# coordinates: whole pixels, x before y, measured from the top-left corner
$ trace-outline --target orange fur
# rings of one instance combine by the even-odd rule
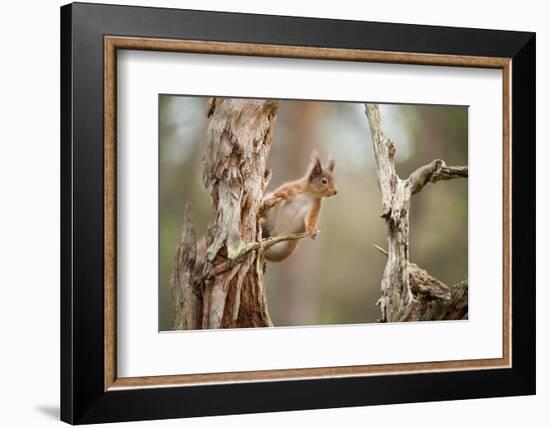
[[[337,193],[335,180],[332,174],[334,167],[334,160],[329,160],[327,166],[323,168],[319,156],[314,152],[312,159],[312,163],[305,176],[298,180],[283,184],[264,199],[262,208],[261,221],[264,237],[293,233],[307,232],[312,239],[316,238],[318,221],[320,214],[322,198],[332,196]],[[279,261],[289,256],[295,249],[297,241],[277,243],[266,254],[266,259],[273,261]]]
[[[317,234],[317,225],[320,213],[321,205],[321,198],[315,198],[313,202],[305,223],[306,231],[313,239]]]

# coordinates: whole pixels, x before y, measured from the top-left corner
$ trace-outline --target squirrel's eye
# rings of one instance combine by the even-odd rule
[[[328,182],[327,178],[325,177],[323,177],[321,181],[323,185],[324,184],[327,184]]]

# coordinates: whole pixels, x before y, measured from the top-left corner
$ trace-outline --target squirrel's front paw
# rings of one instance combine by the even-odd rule
[[[308,236],[312,239],[315,239],[319,231],[318,230],[314,228],[315,229],[308,229],[307,232]]]

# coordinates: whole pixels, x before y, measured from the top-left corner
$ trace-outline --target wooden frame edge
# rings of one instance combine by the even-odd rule
[[[104,234],[104,390],[108,390],[246,382],[277,381],[320,378],[357,377],[363,376],[488,369],[510,368],[512,360],[511,307],[511,100],[512,58],[409,53],[348,49],[241,43],[112,36],[106,35],[104,39]],[[351,61],[486,68],[502,69],[503,73],[503,354],[502,358],[412,363],[255,371],[118,378],[116,374],[116,53],[117,49],[143,50],[214,54]]]
[[[211,373],[199,374],[134,377],[119,378],[110,386],[109,390],[129,389],[147,387],[192,386],[211,384],[275,381],[287,381],[317,378],[315,379],[329,378],[360,377],[382,375],[395,375],[432,372],[462,371],[474,369],[496,369],[506,367],[502,359],[486,359],[482,360],[464,360],[436,362],[369,365],[296,369],[288,369],[236,372]]]
[[[104,45],[104,330],[104,389],[106,390],[116,381],[116,249],[116,171],[116,47],[106,39]]]
[[[502,124],[503,128],[503,217],[503,309],[502,315],[503,317],[503,359],[505,360],[507,369],[512,367],[512,201],[512,146],[511,142],[512,136],[512,62],[510,58],[504,66],[502,71],[503,89],[503,120]]]
[[[504,68],[510,60],[509,58],[456,55],[432,54],[354,49],[313,47],[265,44],[170,39],[135,37],[112,36],[106,35],[104,43],[115,49],[145,50],[210,54],[240,55],[245,56],[274,57],[347,61],[361,61],[389,63],[429,65],[437,65],[488,68]]]

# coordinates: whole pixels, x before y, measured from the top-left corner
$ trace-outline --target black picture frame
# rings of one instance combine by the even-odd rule
[[[535,33],[306,18],[75,3],[61,7],[61,420],[73,424],[78,424],[339,407],[535,394],[535,42]],[[512,58],[512,170],[512,367],[504,369],[455,371],[373,376],[117,390],[104,390],[104,232],[104,162],[103,139],[104,39],[106,35],[357,49],[434,54],[502,57]]]

